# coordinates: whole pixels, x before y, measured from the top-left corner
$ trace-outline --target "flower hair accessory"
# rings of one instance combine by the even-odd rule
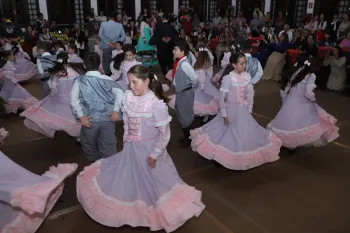
[[[297,62],[294,64],[295,68],[298,64],[298,62]]]
[[[304,65],[309,66],[312,64],[307,60],[304,62]]]
[[[241,45],[237,44],[237,48],[240,48],[240,46]]]
[[[58,59],[57,62],[62,64],[63,63],[63,59]]]
[[[199,52],[202,52],[206,50],[203,48],[199,48]]]
[[[235,50],[236,48],[233,44],[231,47],[232,50]]]

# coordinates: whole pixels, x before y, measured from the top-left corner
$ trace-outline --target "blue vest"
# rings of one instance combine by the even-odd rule
[[[247,57],[247,59],[246,72],[249,73],[252,79],[254,78],[258,70],[258,68],[259,60],[257,58],[251,57]]]
[[[49,56],[45,56],[37,58],[41,61],[42,67],[44,71],[44,75],[38,75],[37,78],[40,79],[45,79],[50,77],[50,74],[47,72],[45,72],[46,70],[55,66],[57,60],[57,56],[55,55],[53,55]]]
[[[84,116],[89,116],[93,117],[91,120],[92,122],[97,121],[110,121],[110,114],[113,110],[115,100],[116,96],[112,91],[113,88],[120,88],[117,83],[112,80],[108,80],[93,76],[83,75],[85,76],[80,76],[75,79],[79,81],[79,86],[80,94],[79,98],[83,109]]]
[[[189,60],[186,58],[179,62],[175,73],[174,79],[175,85],[174,83],[176,93],[179,93],[188,88],[191,88],[192,86],[191,81],[184,71],[181,69],[181,65],[184,61],[185,62],[189,63]]]

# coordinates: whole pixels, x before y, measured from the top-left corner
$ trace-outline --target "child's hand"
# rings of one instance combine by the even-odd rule
[[[157,160],[150,157],[148,157],[146,161],[147,161],[147,162],[150,167],[150,168],[154,169],[156,165]]]
[[[114,122],[118,121],[119,116],[118,118],[118,112],[111,112],[110,117],[111,121]]]
[[[228,117],[224,117],[224,122],[226,126],[229,126],[229,121]]]
[[[80,120],[83,126],[89,128],[91,128],[93,126],[91,122],[88,121],[94,117],[88,116],[83,116],[79,118],[81,119]]]

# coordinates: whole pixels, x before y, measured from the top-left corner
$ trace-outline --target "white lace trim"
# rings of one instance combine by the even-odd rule
[[[309,126],[296,130],[291,131],[283,130],[278,129],[271,126],[271,124],[270,122],[267,126],[267,129],[269,129],[276,132],[286,134],[286,135],[290,134],[294,134],[300,132],[306,131],[312,128],[314,128],[320,126],[320,123],[317,123],[313,125]]]
[[[168,119],[164,120],[165,121],[156,122],[155,126],[158,127],[166,126],[167,125],[171,122],[172,118],[173,117],[169,116]]]
[[[227,153],[234,156],[241,155],[246,155],[255,154],[259,152],[267,149],[270,147],[274,146],[274,145],[271,141],[272,133],[270,132],[268,137],[270,141],[271,142],[262,147],[260,147],[254,150],[248,151],[243,151],[235,152],[231,151],[224,147],[220,145],[215,144],[211,142],[208,135],[207,134],[203,134],[203,135],[208,143],[209,144],[214,148],[218,147],[219,148],[223,150]],[[215,153],[216,149],[215,148],[213,153]],[[203,133],[202,129],[201,132]]]

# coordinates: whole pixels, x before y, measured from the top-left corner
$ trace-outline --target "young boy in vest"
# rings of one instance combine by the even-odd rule
[[[191,126],[194,120],[194,112],[193,108],[194,100],[195,93],[193,88],[198,85],[198,78],[187,57],[189,50],[189,46],[186,41],[180,39],[175,43],[175,47],[173,51],[174,58],[176,59],[173,68],[173,86],[175,87],[176,97],[175,106],[176,116],[179,123],[183,131],[184,136],[182,148],[186,148],[190,146],[190,132]]]
[[[241,51],[241,52],[245,54],[247,62],[246,63],[246,72],[249,73],[252,79],[251,80],[252,84],[254,85],[262,78],[263,74],[263,70],[261,65],[258,59],[251,56],[253,55],[250,54],[251,50],[251,42],[248,40],[244,40],[239,43]]]
[[[114,81],[109,76],[103,75],[98,71],[101,62],[100,57],[97,53],[93,52],[88,54],[84,62],[86,68],[88,72],[83,76],[77,77],[74,82],[71,93],[71,104],[73,111],[81,121],[82,125],[80,140],[83,151],[88,160],[93,162],[94,161],[111,156],[117,153],[115,131],[115,123],[119,118],[119,114],[121,107],[121,103],[124,97],[124,93]]]
[[[37,78],[41,80],[42,92],[44,98],[50,94],[50,89],[48,85],[48,82],[50,78],[50,74],[44,71],[55,66],[55,61],[56,63],[57,59],[56,55],[52,55],[49,51],[50,51],[51,45],[49,42],[38,42],[37,47],[38,53],[40,57],[37,60],[37,67],[38,73]]]

